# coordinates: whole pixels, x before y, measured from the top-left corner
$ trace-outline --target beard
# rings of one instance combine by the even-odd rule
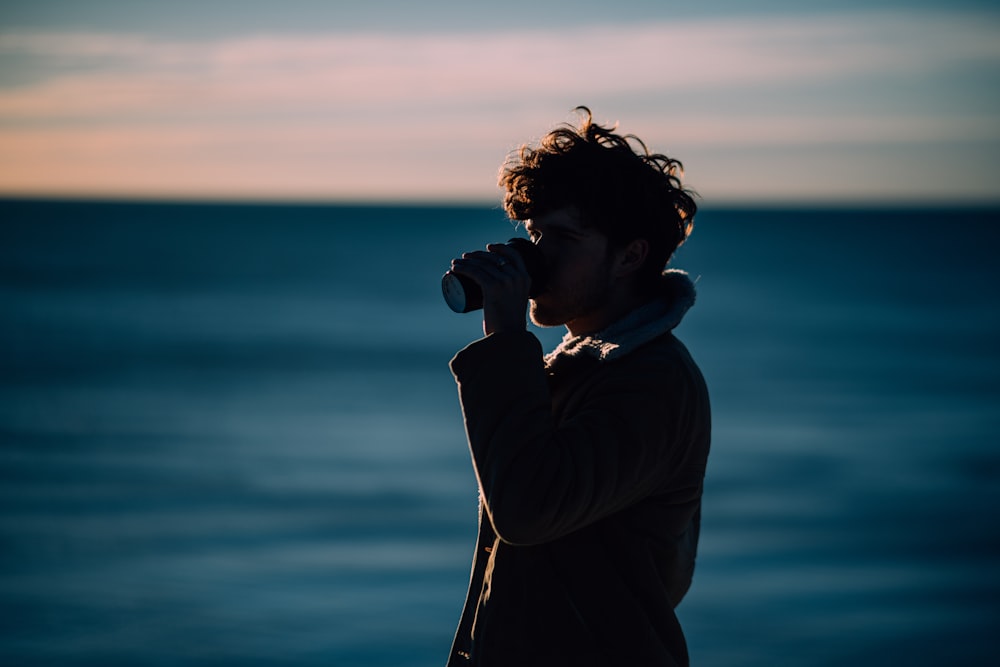
[[[568,281],[569,285],[551,285],[544,293],[530,301],[530,318],[533,323],[541,327],[551,327],[563,325],[590,314],[604,307],[609,301],[612,289],[612,281],[610,273],[610,261],[595,268],[585,280]]]

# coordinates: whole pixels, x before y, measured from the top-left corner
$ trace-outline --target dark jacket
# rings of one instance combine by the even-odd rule
[[[702,488],[710,437],[709,401],[703,377],[683,345],[670,333],[694,299],[694,289],[684,273],[665,273],[661,298],[596,335],[567,339],[544,360],[538,340],[529,332],[492,335],[468,345],[450,363],[458,384],[468,438],[481,495],[479,531],[468,596],[448,665],[548,666],[688,665],[686,644],[674,610],[690,585],[698,536]]]

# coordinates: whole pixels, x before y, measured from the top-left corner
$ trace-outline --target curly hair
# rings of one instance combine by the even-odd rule
[[[594,123],[591,110],[581,105],[575,110],[585,115],[579,126],[563,125],[546,134],[536,147],[525,145],[509,157],[500,170],[499,185],[505,189],[504,210],[512,220],[523,221],[563,207],[576,207],[584,224],[596,228],[609,239],[609,249],[620,248],[639,237],[649,243],[649,254],[638,275],[640,284],[647,286],[657,278],[675,251],[691,233],[697,208],[692,191],[683,187],[680,178],[684,169],[678,160],[648,150],[637,136],[616,134],[617,125],[610,128]]]

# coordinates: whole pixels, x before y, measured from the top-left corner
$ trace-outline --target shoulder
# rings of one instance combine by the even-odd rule
[[[678,394],[701,395],[707,391],[703,375],[684,344],[669,331],[619,358],[599,363],[600,368],[594,379],[606,389],[630,393],[646,392],[660,396],[670,396],[676,398]]]
[[[633,370],[643,368],[654,368],[661,371],[667,371],[671,369],[682,369],[694,364],[693,360],[685,345],[671,332],[666,332],[618,358],[604,362],[608,368],[628,369]]]

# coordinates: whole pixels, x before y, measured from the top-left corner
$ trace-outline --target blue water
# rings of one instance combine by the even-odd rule
[[[514,234],[498,209],[482,208],[175,205],[0,201],[0,665],[309,665],[418,667],[444,664],[463,600],[474,540],[477,498],[448,359],[480,332],[477,318],[452,314],[440,299],[439,278],[452,255]],[[1000,654],[1000,447],[1000,262],[1000,212],[985,210],[709,210],[674,263],[698,278],[699,301],[679,331],[705,371],[714,398],[715,435],[706,492],[702,547],[695,584],[679,610],[695,664],[710,667],[986,664]],[[561,334],[539,331],[547,347]]]

